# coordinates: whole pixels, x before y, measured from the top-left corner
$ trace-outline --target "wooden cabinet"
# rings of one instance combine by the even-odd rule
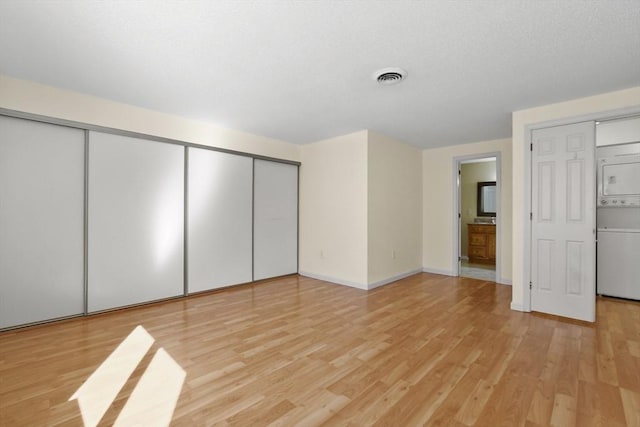
[[[495,264],[496,257],[495,253],[496,243],[495,224],[468,224],[468,254],[470,262],[490,264]]]

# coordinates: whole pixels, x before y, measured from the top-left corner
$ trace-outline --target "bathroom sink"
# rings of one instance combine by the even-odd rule
[[[478,218],[474,218],[474,223],[481,224],[495,224],[495,217],[476,217]]]

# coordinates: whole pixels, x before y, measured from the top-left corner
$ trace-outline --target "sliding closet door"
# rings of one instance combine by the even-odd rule
[[[298,200],[298,166],[263,160],[254,160],[254,280],[280,276],[297,272],[297,264]]]
[[[0,328],[79,314],[83,313],[84,260],[84,131],[26,120],[0,116]]]
[[[252,281],[252,158],[203,149],[189,148],[188,160],[188,289],[191,293]]]
[[[140,139],[94,132],[90,132],[89,149],[89,230],[88,275],[88,310],[92,312],[165,298],[183,294],[184,156],[184,147]]]

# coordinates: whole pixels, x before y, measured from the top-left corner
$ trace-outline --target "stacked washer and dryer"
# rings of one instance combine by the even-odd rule
[[[599,122],[596,129],[597,191],[597,294],[636,300],[640,300],[640,117],[636,117]]]

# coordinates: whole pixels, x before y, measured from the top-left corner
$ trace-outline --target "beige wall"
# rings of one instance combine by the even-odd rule
[[[376,257],[385,258],[389,245],[413,245],[409,241],[397,242],[377,236],[377,228],[368,225],[369,220],[385,222],[385,211],[376,212],[368,218],[368,132],[364,131],[302,147],[273,139],[224,128],[208,123],[188,119],[0,75],[0,108],[125,130],[260,155],[304,162],[301,172],[301,229],[300,268],[332,277],[343,277],[347,281],[364,286],[370,282],[367,255],[370,248],[367,236],[369,229],[381,243],[373,242],[371,248]],[[622,111],[640,112],[640,86],[620,91],[519,111],[513,113],[513,146],[510,139],[483,142],[426,150],[422,154],[422,265],[425,270],[451,274],[453,270],[452,259],[453,201],[452,171],[453,157],[498,151],[502,152],[501,235],[501,280],[507,282],[513,277],[513,308],[527,310],[528,289],[523,285],[529,280],[524,270],[528,267],[527,235],[528,159],[526,152],[529,127],[581,119],[588,115],[590,119],[612,117]],[[398,260],[370,273],[373,278],[392,272],[399,265]],[[384,190],[372,191],[372,206],[382,202]],[[349,238],[338,238],[338,232],[346,232]],[[397,256],[403,256],[404,250],[398,248]],[[413,250],[409,249],[407,255],[407,262]],[[411,265],[408,261],[399,271]],[[372,132],[373,145],[377,137]],[[398,158],[404,156],[399,149]]]
[[[461,192],[461,254],[468,257],[468,224],[472,224],[477,216],[477,182],[496,181],[496,161],[482,162],[470,163],[461,165],[460,194]]]
[[[421,270],[421,227],[422,223],[421,182],[422,167],[420,150],[382,135],[367,130],[302,146],[300,213],[300,273],[306,275],[364,289],[368,289]]]
[[[364,131],[301,147],[278,140],[220,127],[213,124],[189,119],[0,75],[0,108],[161,137],[288,160],[302,161],[300,199],[300,270],[364,288],[371,284],[420,267],[421,255],[420,227],[421,167],[419,150],[382,136]],[[369,250],[376,264],[369,272]],[[374,240],[368,245],[369,229]],[[370,219],[377,224],[369,228]],[[372,201],[368,204],[369,188]],[[373,160],[368,164],[369,153]]]
[[[221,127],[209,123],[192,120],[65,90],[0,75],[0,108],[13,110],[84,123],[140,133],[183,141],[282,159],[300,161],[300,146],[273,139]]]
[[[530,257],[528,247],[530,243],[528,237],[530,230],[528,220],[529,175],[530,176],[528,149],[530,129],[534,127],[542,127],[586,120],[594,120],[614,117],[620,115],[640,112],[640,86],[627,89],[519,111],[515,111],[512,116],[513,142],[513,237],[513,294],[511,307],[518,310],[530,311],[530,296],[528,286],[524,286],[529,280],[528,272]]]
[[[302,146],[300,177],[300,234],[299,269],[301,273],[309,276],[366,289],[367,279],[367,130]]]
[[[427,271],[451,275],[454,271],[453,259],[454,231],[454,186],[453,180],[454,158],[464,156],[497,152],[501,153],[501,175],[500,214],[497,219],[500,237],[500,251],[499,255],[500,271],[497,279],[499,283],[510,283],[512,275],[512,258],[511,254],[512,234],[511,220],[512,216],[512,193],[511,138],[424,150],[422,154],[423,164],[423,268]]]
[[[422,241],[421,237],[422,221],[422,173],[421,150],[374,132],[369,132],[368,144],[368,283],[370,288],[389,279],[421,271],[422,265]]]

